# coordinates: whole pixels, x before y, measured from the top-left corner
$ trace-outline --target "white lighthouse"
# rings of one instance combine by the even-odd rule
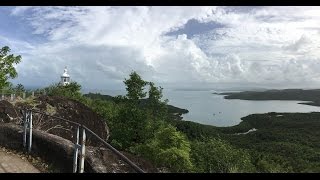
[[[67,67],[65,67],[64,72],[61,76],[61,83],[60,81],[61,85],[63,85],[64,86],[70,84],[70,76],[67,71]]]

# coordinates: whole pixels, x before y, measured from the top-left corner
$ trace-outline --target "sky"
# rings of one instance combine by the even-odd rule
[[[133,71],[137,71],[146,81],[152,81],[165,88],[217,88],[226,86],[251,87],[284,88],[294,87],[301,88],[320,88],[320,7],[296,7],[292,6],[266,7],[234,7],[228,6],[208,7],[204,6],[166,7],[97,7],[93,6],[87,7],[60,6],[48,7],[8,7],[0,7],[0,47],[7,45],[11,48],[11,53],[22,56],[22,62],[17,65],[18,77],[11,81],[16,84],[21,83],[27,87],[36,86],[43,87],[58,82],[65,66],[67,66],[72,80],[76,81],[87,89],[123,89],[123,80]]]

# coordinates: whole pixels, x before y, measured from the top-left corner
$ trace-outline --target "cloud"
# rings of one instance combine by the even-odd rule
[[[219,28],[226,27],[222,24],[216,23],[212,21],[208,22],[198,22],[200,21],[193,19],[191,19],[187,21],[187,22],[184,26],[177,30],[166,33],[165,35],[177,35],[186,34],[188,38],[189,37],[192,37],[197,34],[201,34],[212,30],[216,28]]]
[[[283,47],[286,50],[296,52],[300,51],[303,47],[304,49],[304,46],[308,46],[306,45],[313,43],[304,35],[303,35],[300,37],[301,38],[291,44]]]
[[[11,15],[20,15],[24,13],[28,10],[32,8],[33,7],[27,6],[19,6],[21,7],[16,7],[11,11]]]
[[[18,65],[20,75],[18,81],[24,81],[29,83],[46,84],[58,80],[64,66],[68,66],[72,78],[89,88],[100,87],[108,88],[122,81],[133,70],[137,70],[146,80],[179,85],[183,84],[238,83],[296,83],[301,82],[320,83],[315,67],[319,67],[319,59],[320,35],[317,29],[320,21],[319,8],[313,7],[18,7],[13,9],[11,14],[22,19],[33,28],[32,34],[46,37],[46,42],[36,43],[28,42],[31,46],[11,44],[15,47],[26,47],[17,51],[27,53],[22,63]]]

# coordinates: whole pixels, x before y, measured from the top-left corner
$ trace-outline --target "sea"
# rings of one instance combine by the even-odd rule
[[[304,101],[273,100],[266,100],[260,101],[250,100],[224,99],[224,95],[213,94],[213,93],[230,92],[226,90],[188,90],[164,89],[163,92],[164,99],[168,99],[170,105],[189,110],[189,113],[182,115],[183,120],[197,122],[202,124],[211,125],[219,127],[225,127],[237,125],[242,121],[241,118],[252,114],[274,112],[320,112],[320,107],[300,104],[297,103]],[[124,90],[99,90],[98,92],[102,94],[112,95],[113,96],[126,94]]]

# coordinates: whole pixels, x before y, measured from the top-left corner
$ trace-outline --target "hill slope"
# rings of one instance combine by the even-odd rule
[[[220,93],[220,95],[227,95],[223,98],[228,99],[232,99],[251,100],[288,100],[307,101],[311,101],[309,102],[304,102],[299,104],[304,104],[316,106],[320,106],[320,89],[302,90],[304,89],[285,89],[283,90],[269,90],[260,92],[254,91],[248,91],[232,93]]]

